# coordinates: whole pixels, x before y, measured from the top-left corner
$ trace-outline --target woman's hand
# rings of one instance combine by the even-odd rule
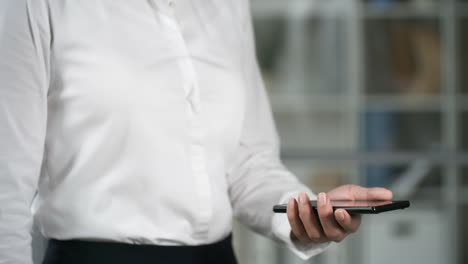
[[[304,243],[322,243],[331,241],[340,242],[350,234],[357,231],[361,223],[361,215],[351,215],[341,208],[334,212],[331,205],[330,200],[392,200],[392,192],[383,188],[366,188],[355,185],[344,185],[332,190],[326,194],[321,192],[317,198],[317,208],[318,214],[314,213],[313,209],[309,201],[309,197],[304,193],[300,194],[298,201],[292,198],[289,200],[287,208],[287,216],[292,229],[291,236],[292,240],[298,240]]]

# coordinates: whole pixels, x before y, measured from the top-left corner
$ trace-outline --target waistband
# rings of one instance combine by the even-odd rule
[[[43,264],[100,264],[104,263],[121,264],[163,264],[182,263],[205,264],[216,263],[237,264],[232,245],[232,235],[230,235],[223,240],[211,244],[191,246],[170,246],[148,245],[140,245],[111,242],[104,242],[73,240],[50,240]]]

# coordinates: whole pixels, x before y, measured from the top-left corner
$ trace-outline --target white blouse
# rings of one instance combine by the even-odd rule
[[[79,0],[0,0],[0,264],[31,264],[30,229],[34,214],[41,231],[47,238],[116,241],[138,244],[179,245],[198,245],[218,241],[231,233],[233,216],[257,231],[283,241],[303,257],[309,257],[323,250],[327,244],[300,246],[291,243],[289,236],[290,229],[285,215],[273,215],[272,206],[299,191],[309,191],[280,163],[277,137],[270,108],[255,57],[248,0]],[[36,189],[38,194],[31,208]]]

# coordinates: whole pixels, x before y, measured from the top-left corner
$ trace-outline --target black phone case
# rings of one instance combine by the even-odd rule
[[[345,209],[348,213],[353,214],[378,214],[384,212],[396,210],[403,209],[410,207],[410,201],[392,201],[392,203],[387,204],[383,205],[373,206],[333,206],[333,210],[340,209]],[[275,205],[272,210],[276,213],[286,213],[287,206],[285,203],[280,205]],[[312,208],[313,206],[315,212],[317,209],[315,200],[311,200]]]

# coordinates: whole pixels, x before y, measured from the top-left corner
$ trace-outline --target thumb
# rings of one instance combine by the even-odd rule
[[[344,185],[332,190],[328,194],[330,199],[337,200],[392,200],[393,195],[391,191],[387,189],[378,187],[372,188],[366,188],[361,186],[355,185]]]

